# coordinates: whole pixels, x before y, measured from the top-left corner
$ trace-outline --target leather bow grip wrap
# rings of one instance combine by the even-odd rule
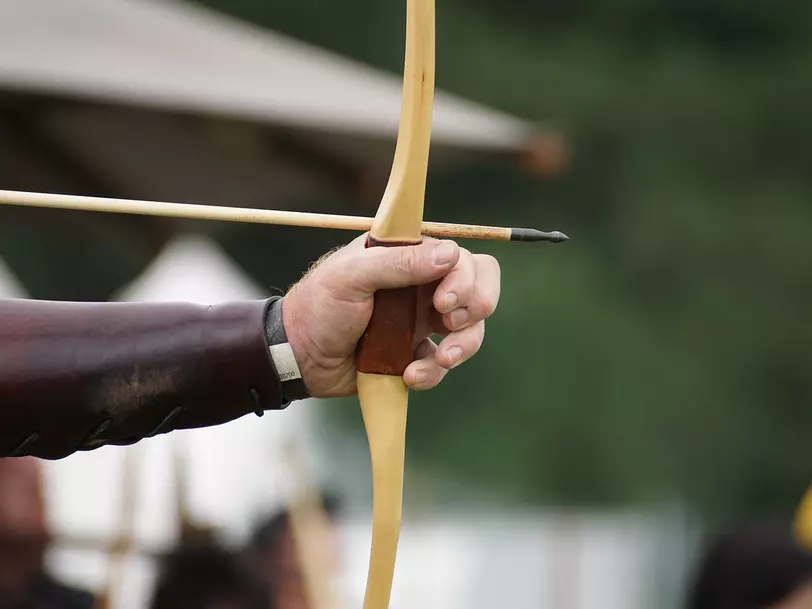
[[[356,362],[357,371],[363,373],[402,376],[409,364],[413,361],[417,308],[417,286],[376,291],[374,297],[374,307],[371,319],[359,343]],[[366,247],[392,247],[420,244],[414,243],[381,242],[369,236]]]

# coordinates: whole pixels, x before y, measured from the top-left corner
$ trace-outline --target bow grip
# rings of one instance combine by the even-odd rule
[[[416,325],[418,286],[379,290],[374,294],[374,307],[370,321],[359,343],[356,356],[356,367],[358,372],[394,376],[402,376],[408,366],[414,359],[414,341]],[[421,242],[383,241],[377,240],[370,236],[367,241],[366,247],[396,247],[417,245]]]

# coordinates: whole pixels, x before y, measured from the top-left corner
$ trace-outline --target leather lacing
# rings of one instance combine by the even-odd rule
[[[113,418],[108,418],[95,427],[90,433],[79,445],[77,449],[81,451],[88,450],[101,446],[106,442],[102,440],[97,444],[100,436],[110,428],[113,423]]]
[[[117,442],[117,444],[128,445],[134,444],[141,439],[154,437],[165,431],[169,426],[181,413],[186,406],[180,405],[171,410],[159,423],[141,438],[137,437],[130,438]],[[93,450],[106,444],[108,440],[99,437],[110,428],[113,423],[113,419],[108,418],[97,426],[79,446],[76,450],[83,451]]]
[[[77,447],[75,451],[90,451],[105,445],[109,441],[100,437],[114,424],[113,418],[107,418],[96,426]],[[163,433],[169,426],[185,409],[184,404],[176,407],[171,411],[149,432],[142,438],[151,438]],[[6,457],[15,457],[24,456],[26,450],[39,440],[42,435],[38,432],[33,432],[14,449]],[[263,417],[265,413],[261,400],[261,396],[256,388],[250,388],[249,392],[254,404],[254,413],[259,417]],[[121,444],[134,444],[141,438],[131,438]]]
[[[263,417],[265,413],[264,407],[262,407],[260,395],[258,391],[254,388],[250,388],[249,392],[254,402],[255,407],[254,412],[258,417]]]
[[[143,437],[150,438],[155,436],[163,432],[168,425],[178,416],[184,410],[185,406],[181,405],[175,408],[150,432]]]
[[[40,436],[40,432],[35,432],[30,435],[22,442],[12,451],[6,456],[11,457],[16,457],[23,456],[26,454],[24,451],[37,441],[39,440]]]

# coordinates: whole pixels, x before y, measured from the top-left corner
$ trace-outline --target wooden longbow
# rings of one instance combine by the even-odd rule
[[[793,525],[794,533],[796,540],[805,548],[812,550],[812,486],[810,486],[804,495],[801,502],[798,507]]]
[[[378,291],[375,296],[372,318],[359,345],[356,362],[358,395],[369,444],[373,482],[372,543],[363,609],[388,609],[391,593],[401,523],[408,393],[402,374],[413,359],[417,303],[417,287]],[[435,65],[435,0],[407,0],[406,37],[401,115],[393,164],[388,184],[369,233],[368,247],[414,246],[420,243],[432,123]]]
[[[568,240],[559,230],[547,233],[533,229],[457,225],[422,222],[431,134],[434,94],[435,50],[435,0],[406,0],[406,38],[401,112],[394,159],[388,183],[374,220],[323,215],[142,201],[133,201],[0,190],[0,205],[39,207],[226,221],[291,225],[369,231],[367,246],[372,247],[405,247],[419,245],[423,234],[449,237],[559,243]],[[358,396],[369,443],[373,483],[372,543],[363,609],[388,609],[394,572],[401,521],[408,393],[402,375],[412,360],[417,306],[417,288],[377,291],[371,320],[359,345],[356,359]]]

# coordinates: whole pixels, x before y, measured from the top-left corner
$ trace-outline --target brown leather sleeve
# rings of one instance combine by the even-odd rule
[[[253,412],[259,414],[282,406],[280,383],[268,349],[265,331],[265,313],[272,300],[241,302],[212,306],[177,303],[73,303],[23,300],[0,300],[0,456],[32,455],[55,460],[79,450],[89,450],[107,444],[131,444],[144,438],[178,429],[217,425]]]

